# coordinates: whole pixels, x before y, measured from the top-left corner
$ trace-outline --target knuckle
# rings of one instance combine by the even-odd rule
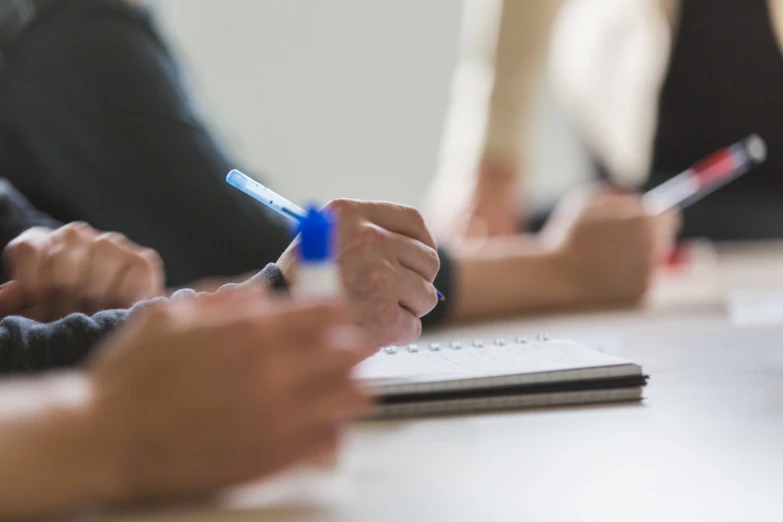
[[[339,198],[330,201],[326,206],[327,209],[339,216],[344,214],[356,208],[357,204],[357,201],[349,199],[343,198]]]
[[[127,242],[127,238],[123,234],[115,232],[106,232],[99,235],[95,238],[95,242],[105,245],[114,245],[112,246],[122,245]]]
[[[371,288],[376,294],[384,296],[391,295],[395,282],[395,275],[396,271],[392,263],[387,260],[383,260],[378,262],[375,268],[370,275],[370,282]]]
[[[109,234],[103,234],[94,239],[92,244],[92,248],[102,253],[111,252],[118,249],[120,246],[116,239]]]
[[[383,300],[375,305],[375,323],[381,331],[388,332],[392,332],[397,325],[401,314],[401,311],[397,302],[390,300]]]
[[[40,246],[32,241],[27,239],[20,239],[9,243],[4,252],[4,257],[9,257],[13,259],[26,258],[37,256],[41,250]]]
[[[424,227],[425,225],[425,220],[423,215],[421,211],[415,207],[404,205],[400,205],[402,211],[406,213],[409,218],[413,222],[419,226]]]
[[[422,324],[419,319],[407,314],[401,321],[397,323],[397,330],[389,332],[389,336],[384,344],[389,345],[405,345],[415,341],[421,336],[422,330]]]
[[[150,272],[156,272],[160,270],[162,266],[162,260],[158,253],[155,250],[144,248],[134,253],[134,259],[135,263],[141,266]]]
[[[80,241],[87,237],[86,231],[81,227],[74,223],[71,223],[60,228],[57,232],[57,236],[63,241],[67,243],[75,243]]]
[[[364,247],[376,248],[384,241],[385,237],[384,231],[381,228],[369,223],[362,225],[356,233],[356,239]]]

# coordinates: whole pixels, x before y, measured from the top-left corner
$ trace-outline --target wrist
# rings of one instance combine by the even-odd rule
[[[478,168],[477,185],[477,190],[482,191],[493,191],[498,192],[516,186],[519,178],[518,162],[514,154],[501,151],[485,150],[482,154]]]
[[[561,277],[562,267],[562,254],[529,236],[515,236],[477,242],[475,248],[468,250],[466,242],[459,251],[453,252],[455,258],[458,299],[454,307],[454,316],[456,320],[474,319],[519,313],[538,312],[569,305],[575,299],[573,286]]]

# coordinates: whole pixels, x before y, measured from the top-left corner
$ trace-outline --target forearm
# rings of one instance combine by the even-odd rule
[[[582,299],[577,288],[565,276],[560,253],[541,244],[530,235],[486,241],[480,248],[471,248],[469,244],[453,252],[455,268],[456,288],[456,300],[451,317],[455,321],[473,320],[522,313],[532,313],[555,309],[577,304]]]
[[[109,468],[112,460],[102,446],[101,438],[93,436],[89,416],[89,388],[84,377],[76,373],[38,379],[8,383],[0,387],[0,477],[0,520],[23,520],[58,514],[86,507],[90,504],[108,502],[114,498],[116,491]]]
[[[465,8],[461,58],[454,81],[451,106],[444,143],[446,154],[456,154],[466,146],[476,152],[480,158],[490,157],[495,161],[503,161],[515,167],[528,117],[528,108],[538,80],[542,59],[545,55],[550,31],[560,0],[523,1],[509,0],[468,0]]]
[[[516,158],[524,139],[524,132],[529,121],[531,103],[539,80],[542,76],[542,68],[555,15],[561,0],[540,0],[536,1],[500,0],[501,4],[494,53],[489,56],[492,74],[492,84],[486,104],[487,124],[484,139],[484,156],[495,158]]]

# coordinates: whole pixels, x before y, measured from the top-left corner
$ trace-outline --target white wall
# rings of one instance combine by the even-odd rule
[[[449,0],[157,0],[160,17],[187,64],[199,91],[203,91],[212,116],[217,119],[251,169],[295,201],[344,197],[387,199],[418,205],[434,169],[452,73],[457,56],[461,1]],[[548,199],[574,178],[566,173],[582,170],[581,159],[549,103],[543,103],[535,155],[536,193]]]

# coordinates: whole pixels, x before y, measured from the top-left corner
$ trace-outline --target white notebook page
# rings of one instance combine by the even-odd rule
[[[407,347],[399,347],[391,351],[384,350],[365,361],[357,369],[357,376],[369,386],[379,391],[387,391],[396,388],[407,388],[411,385],[452,381],[459,381],[492,378],[502,385],[503,377],[540,374],[537,379],[529,379],[530,382],[583,379],[626,375],[637,375],[641,372],[638,366],[624,359],[599,352],[579,343],[568,340],[550,340],[520,343],[513,341],[499,346],[489,342],[478,348],[471,343],[462,343],[459,348],[452,347],[450,343],[440,343],[440,350],[432,350],[429,345],[421,345],[412,350]]]

